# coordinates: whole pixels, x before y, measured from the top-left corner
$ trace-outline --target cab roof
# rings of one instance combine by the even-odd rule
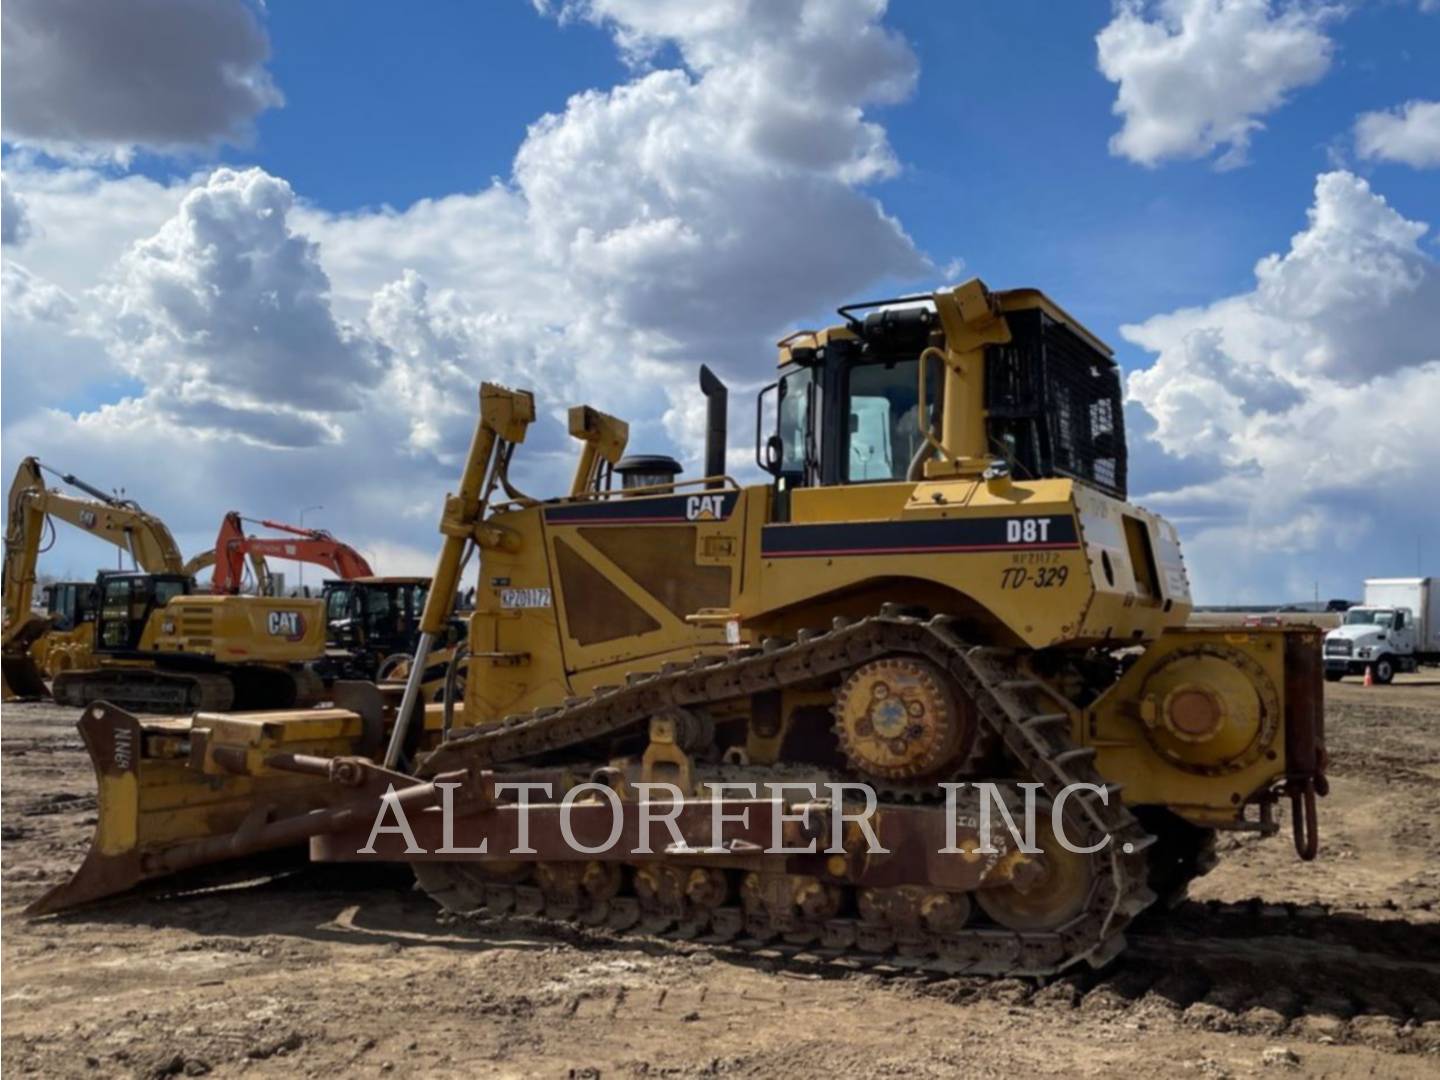
[[[846,324],[833,326],[818,330],[796,330],[778,342],[779,364],[783,366],[792,360],[794,349],[819,349],[833,340],[859,340],[860,336],[855,329],[860,323],[850,317],[850,312],[868,309],[933,305],[933,292],[875,301],[860,302],[843,306],[837,311],[848,320]],[[1113,349],[1090,331],[1073,316],[1039,289],[1030,286],[991,292],[1002,312],[1008,313],[1039,309],[1052,319],[1066,326],[1106,358],[1113,358]]]

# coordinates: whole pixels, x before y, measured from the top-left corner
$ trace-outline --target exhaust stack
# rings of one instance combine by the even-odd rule
[[[707,399],[707,417],[704,474],[709,479],[708,488],[718,488],[723,483],[717,478],[725,475],[728,403],[728,391],[725,384],[703,363],[700,368],[700,386]]]

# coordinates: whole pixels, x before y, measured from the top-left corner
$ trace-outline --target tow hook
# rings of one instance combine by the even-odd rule
[[[1307,862],[1316,859],[1319,847],[1316,799],[1317,795],[1315,779],[1308,777],[1300,781],[1292,781],[1287,784],[1287,791],[1292,801],[1292,830],[1296,852],[1300,859]]]

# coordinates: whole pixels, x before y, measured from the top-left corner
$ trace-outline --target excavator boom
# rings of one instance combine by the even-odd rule
[[[146,573],[182,573],[185,566],[178,546],[165,524],[132,501],[110,495],[70,474],[51,471],[35,457],[26,457],[19,466],[9,491],[4,549],[3,663],[5,700],[46,697],[45,685],[29,652],[30,646],[50,628],[47,621],[32,612],[38,559],[47,521],[62,521],[129,552],[136,565]],[[45,486],[45,470],[91,497],[81,498]]]
[[[245,519],[236,510],[225,514],[215,545],[212,561],[215,568],[211,588],[213,593],[234,595],[240,592],[247,556],[254,565],[262,565],[266,558],[279,558],[325,566],[345,580],[374,576],[370,564],[358,551],[322,530],[310,530],[264,519],[255,523],[291,534],[297,538],[247,536],[244,527]]]

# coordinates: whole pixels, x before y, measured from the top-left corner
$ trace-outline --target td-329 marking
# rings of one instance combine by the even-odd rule
[[[1009,567],[1002,572],[1001,587],[1007,589],[1019,589],[1027,586],[1038,589],[1056,588],[1064,585],[1068,577],[1068,567],[1062,565],[1054,567],[1039,567],[1032,569],[1024,567]]]

